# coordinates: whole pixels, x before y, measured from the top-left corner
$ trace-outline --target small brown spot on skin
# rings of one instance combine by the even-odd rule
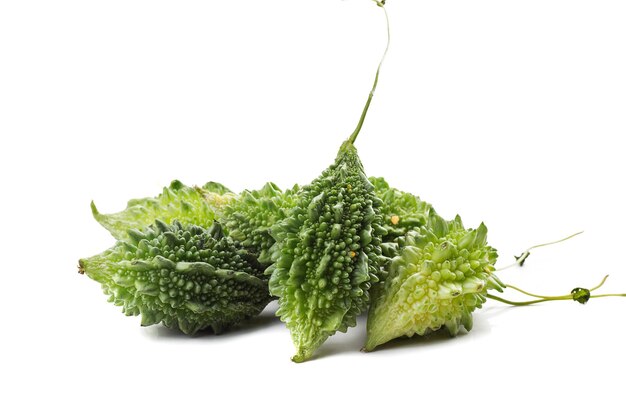
[[[394,214],[391,218],[391,222],[393,225],[397,225],[398,224],[400,219],[399,216],[395,215]]]
[[[80,265],[78,265],[78,273],[82,275],[82,274],[86,273],[85,272],[84,268]]]

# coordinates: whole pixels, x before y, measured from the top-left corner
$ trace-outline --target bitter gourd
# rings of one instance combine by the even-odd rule
[[[229,238],[224,236],[220,224],[216,222],[208,229],[193,225],[183,225],[177,221],[170,225],[158,220],[143,231],[129,230],[127,241],[119,241],[110,249],[98,255],[79,260],[79,270],[101,284],[105,293],[110,295],[109,301],[123,308],[125,315],[141,315],[141,324],[145,326],[162,322],[166,327],[178,328],[186,334],[192,334],[210,326],[216,333],[249,317],[254,316],[261,312],[271,299],[269,294],[267,280],[258,264],[245,251]]]
[[[486,244],[487,229],[483,223],[476,229],[465,230],[459,216],[447,223],[431,209],[428,222],[417,231],[412,231],[400,241],[401,253],[390,262],[386,281],[372,291],[372,303],[368,316],[366,350],[371,351],[377,346],[397,337],[405,336],[422,335],[445,327],[451,335],[456,335],[462,326],[469,331],[472,327],[472,312],[486,301],[485,294],[491,288],[502,292],[503,285],[493,274],[498,252]]]
[[[259,262],[267,265],[271,263],[270,250],[275,241],[269,232],[272,226],[286,217],[291,209],[295,206],[299,189],[297,185],[283,192],[275,183],[268,182],[262,189],[251,191],[245,190],[224,207],[223,221],[229,236],[238,241],[249,251],[258,257]]]
[[[223,216],[225,208],[238,198],[238,195],[234,193],[229,189],[223,185],[217,182],[210,181],[201,187],[196,187],[196,190],[200,192],[211,208],[214,212],[216,218],[223,222]]]
[[[222,185],[214,182],[209,182],[202,188],[187,186],[177,180],[173,180],[169,187],[165,187],[159,196],[152,198],[133,199],[128,202],[126,209],[120,212],[111,214],[103,214],[98,211],[94,202],[91,203],[92,213],[95,219],[118,240],[128,240],[127,230],[132,229],[137,229],[141,230],[152,224],[158,219],[166,223],[177,220],[184,224],[191,224],[203,227],[209,227],[215,218],[215,213],[232,199],[235,195]]]
[[[428,219],[430,210],[433,207],[428,203],[423,201],[418,197],[410,193],[401,191],[395,188],[390,187],[384,178],[380,177],[370,177],[369,180],[374,185],[376,194],[382,201],[381,213],[383,220],[383,226],[387,232],[382,242],[394,242],[397,238],[405,235],[411,230],[417,230],[421,226],[425,225]]]
[[[348,139],[342,146],[334,163],[310,184],[302,188],[296,205],[287,217],[272,228],[272,234],[276,239],[275,262],[270,281],[270,292],[279,298],[279,308],[277,314],[290,330],[297,352],[292,359],[297,362],[307,360],[323,342],[337,331],[345,332],[348,327],[356,326],[356,317],[367,308],[369,300],[369,287],[378,280],[381,237],[384,232],[379,211],[381,202],[375,195],[373,186],[366,177],[356,149]]]

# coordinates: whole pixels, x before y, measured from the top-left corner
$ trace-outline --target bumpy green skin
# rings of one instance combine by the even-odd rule
[[[203,191],[214,193],[220,195],[234,195],[231,190],[222,184],[217,182],[211,181],[208,182],[204,184],[200,190]]]
[[[371,307],[368,316],[366,350],[371,351],[377,346],[396,338],[404,336],[423,335],[445,326],[451,335],[456,335],[462,326],[469,331],[472,327],[472,313],[476,308],[480,308],[486,299],[484,295],[488,289],[502,290],[502,284],[492,275],[497,257],[496,250],[486,245],[487,229],[482,223],[476,230],[465,230],[459,217],[448,223],[431,210],[428,224],[417,231],[410,232],[403,240],[400,254],[391,261],[387,278],[383,285],[373,290]]]
[[[215,218],[223,222],[224,209],[239,197],[223,185],[219,183],[210,181],[200,188],[194,188],[199,192],[200,192],[208,204],[215,214]]]
[[[110,296],[109,301],[123,308],[125,315],[141,315],[142,327],[162,322],[166,327],[177,328],[187,334],[193,334],[200,330],[210,327],[217,333],[228,327],[260,313],[270,300],[267,281],[257,263],[230,239],[224,235],[219,224],[215,222],[208,230],[197,226],[185,226],[176,221],[171,226],[159,221],[143,231],[129,230],[129,242],[119,242],[112,248],[98,255],[79,261],[79,270],[101,284],[105,293]]]
[[[302,188],[297,204],[288,217],[274,226],[271,231],[277,242],[273,253],[276,261],[270,281],[270,292],[279,298],[279,308],[277,314],[290,330],[297,352],[292,361],[301,362],[311,357],[313,353],[326,339],[337,331],[345,332],[347,328],[356,325],[356,317],[368,306],[370,285],[378,280],[381,237],[384,232],[379,211],[381,202],[374,194],[373,187],[365,175],[356,149],[347,141],[342,147],[334,163],[309,185]]]
[[[154,223],[158,219],[167,223],[177,220],[184,224],[191,224],[203,227],[209,227],[215,218],[215,211],[230,201],[232,194],[222,185],[210,182],[202,188],[184,186],[180,181],[174,180],[169,187],[164,188],[162,194],[154,198],[133,199],[128,202],[126,209],[120,212],[111,214],[101,214],[92,201],[91,205],[92,213],[95,219],[119,241],[128,240],[127,230],[132,229],[143,229]]]
[[[270,232],[271,227],[280,221],[285,219],[290,211],[296,204],[299,189],[297,185],[283,192],[274,183],[268,182],[262,189],[251,191],[245,190],[240,195],[224,208],[223,221],[230,237],[238,241],[249,251],[258,257],[258,261],[266,265],[272,263],[270,251],[275,242]]]
[[[387,233],[383,239],[383,243],[395,242],[396,238],[406,235],[409,231],[418,229],[427,223],[432,206],[416,196],[389,186],[383,177],[370,177],[369,180],[374,185],[376,194],[383,202],[381,209],[381,213],[383,221],[383,225]]]

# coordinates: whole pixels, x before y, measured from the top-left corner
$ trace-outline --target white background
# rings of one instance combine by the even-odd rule
[[[42,414],[279,414],[424,414],[619,413],[623,406],[626,298],[597,299],[584,306],[569,301],[515,309],[490,302],[475,314],[475,330],[452,339],[438,336],[400,341],[369,354],[359,353],[365,334],[364,323],[327,341],[313,361],[297,365],[288,360],[294,351],[288,332],[273,315],[275,304],[242,329],[220,336],[205,334],[190,339],[160,327],[143,328],[107,302],[98,285],[76,272],[77,259],[105,250],[114,240],[92,220],[88,204],[93,198],[104,213],[121,210],[129,198],[154,196],[175,177],[190,185],[215,179],[238,191],[272,180],[282,187],[308,183],[331,162],[340,143],[354,129],[385,42],[384,13],[368,0],[38,1],[21,0],[0,2],[0,166],[2,179],[0,252],[2,258],[0,412],[5,415]],[[468,226],[489,225],[489,242],[499,249],[503,265],[528,246],[585,230],[577,239],[533,253],[525,267],[502,272],[501,279],[537,292],[560,295],[577,286],[593,286],[604,274],[611,273],[604,292],[626,292],[624,201],[626,118],[626,6],[623,1],[390,0],[387,8],[392,22],[392,43],[371,110],[357,144],[368,175],[384,176],[392,185],[420,195],[448,218],[459,212]]]

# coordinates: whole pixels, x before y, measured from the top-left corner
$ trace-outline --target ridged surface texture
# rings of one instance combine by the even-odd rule
[[[118,240],[128,240],[127,230],[132,229],[137,229],[141,230],[151,225],[158,219],[168,224],[177,219],[180,223],[207,227],[212,224],[217,212],[235,196],[222,185],[214,182],[209,182],[203,188],[189,187],[174,179],[169,187],[165,187],[159,196],[152,198],[133,199],[128,202],[127,207],[123,211],[111,214],[101,214],[93,201],[91,205],[93,217]]]
[[[279,308],[277,313],[289,329],[297,352],[292,359],[297,362],[307,360],[323,342],[337,331],[346,331],[348,327],[356,326],[356,317],[367,308],[369,301],[369,289],[372,283],[377,281],[380,268],[380,243],[384,230],[380,225],[381,219],[379,211],[381,202],[374,194],[374,188],[365,175],[356,149],[347,141],[341,148],[335,162],[308,186],[303,187],[296,206],[287,218],[274,226],[271,231],[277,242],[273,255],[275,262],[270,282],[270,292],[279,298]]]
[[[271,299],[268,292],[267,280],[256,260],[229,238],[225,237],[219,224],[215,223],[208,229],[192,225],[183,225],[176,221],[170,226],[159,220],[142,232],[130,229],[128,241],[120,242],[99,255],[79,260],[80,271],[101,284],[110,301],[121,307],[126,315],[141,315],[141,322],[144,326],[160,323],[188,334],[210,327],[217,332],[260,313]]]
[[[423,201],[418,197],[410,193],[401,191],[395,188],[390,187],[383,177],[370,177],[369,180],[374,185],[376,195],[382,200],[383,204],[381,208],[382,223],[387,233],[382,242],[395,242],[396,238],[406,235],[409,231],[418,229],[422,226],[426,224],[432,206],[428,203]]]
[[[230,237],[238,241],[248,250],[257,256],[259,261],[264,264],[271,264],[270,250],[275,242],[274,238],[270,233],[271,227],[280,221],[285,219],[291,209],[295,206],[299,189],[297,185],[283,192],[277,185],[269,182],[262,189],[250,191],[246,190],[224,208],[223,221]]]
[[[445,327],[451,335],[456,335],[462,326],[469,331],[472,327],[472,312],[487,300],[484,295],[488,289],[502,290],[502,285],[492,273],[497,257],[496,250],[486,244],[487,228],[482,224],[475,230],[465,230],[459,216],[448,223],[431,210],[427,224],[416,231],[412,231],[400,241],[401,253],[390,262],[386,281],[372,291],[372,303],[368,317],[366,350],[371,351],[377,346],[396,338],[404,336],[422,335]]]

